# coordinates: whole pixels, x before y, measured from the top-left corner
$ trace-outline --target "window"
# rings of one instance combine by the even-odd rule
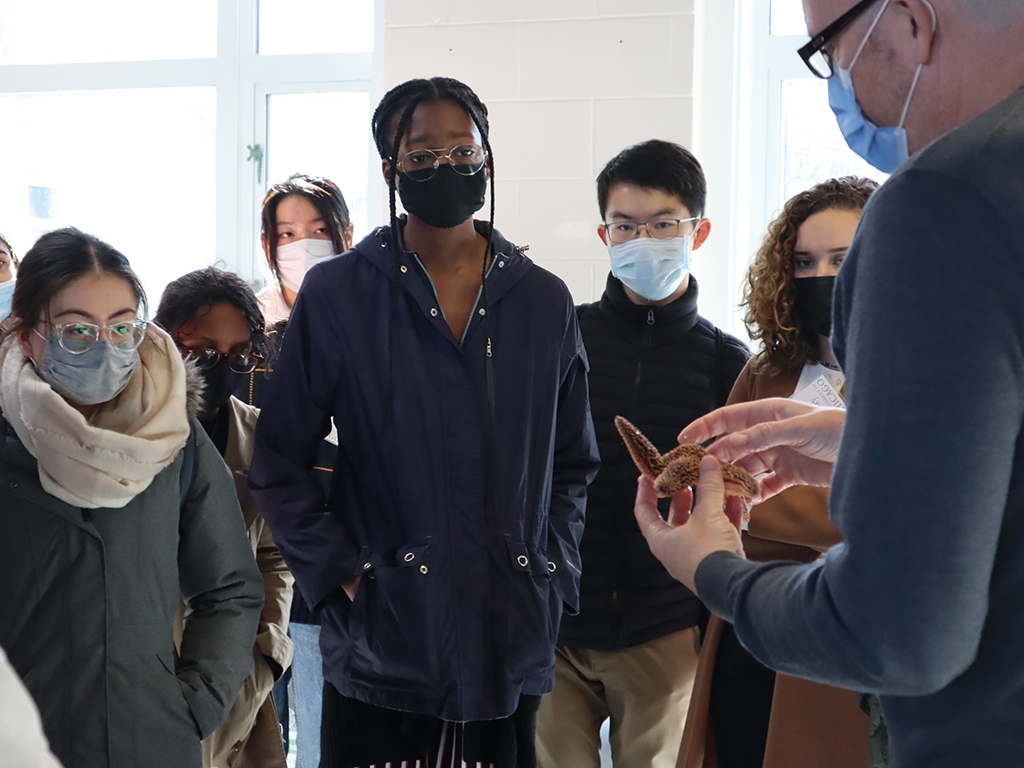
[[[767,226],[790,197],[829,177],[858,174],[881,181],[887,178],[849,150],[828,104],[826,82],[812,76],[795,51],[808,40],[801,0],[714,0],[715,13],[707,15],[704,37],[706,54],[699,128],[704,141],[696,148],[709,177],[709,213],[715,225],[715,240],[699,260],[707,264],[699,279],[712,290],[702,294],[703,310],[735,335],[746,336],[738,306],[745,270],[762,242]],[[714,294],[717,306],[703,299]]]
[[[887,178],[848,149],[828,102],[827,83],[811,74],[795,52],[808,39],[801,0],[759,0],[754,7],[754,58],[750,63],[755,77],[765,85],[764,107],[767,121],[763,147],[756,136],[752,156],[764,156],[764,183],[763,216],[765,228],[790,197],[821,181],[837,176],[854,175],[866,176],[881,181]]]
[[[22,255],[42,232],[71,224],[107,240],[130,259],[154,305],[168,281],[195,268],[216,263],[259,283],[262,254],[258,247],[259,205],[268,185],[297,171],[332,177],[345,193],[359,237],[380,214],[378,197],[366,194],[371,170],[379,173],[369,132],[369,112],[383,78],[378,44],[382,37],[382,0],[178,0],[170,4],[133,0],[0,0],[0,163],[5,181],[0,187],[0,226]]]

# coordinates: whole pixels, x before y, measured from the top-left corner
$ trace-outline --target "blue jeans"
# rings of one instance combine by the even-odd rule
[[[289,731],[289,712],[294,713],[296,730],[296,768],[320,768],[320,734],[323,685],[322,658],[319,643],[320,626],[316,625],[293,623],[289,627],[288,633],[294,643],[294,657],[287,675],[280,679],[274,689],[275,704],[279,712],[287,746]]]

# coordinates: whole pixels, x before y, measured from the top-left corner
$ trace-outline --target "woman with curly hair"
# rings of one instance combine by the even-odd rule
[[[836,274],[850,244],[865,204],[878,185],[867,178],[844,177],[823,182],[789,200],[770,228],[747,273],[743,302],[747,332],[762,346],[739,375],[727,403],[731,404],[772,397],[790,397],[823,405],[842,406],[844,378],[830,345],[832,293]],[[724,768],[798,765],[804,768],[868,765],[868,718],[860,711],[855,693],[777,674],[760,664],[738,643],[731,625],[712,615],[706,632],[683,744],[685,759],[678,764],[690,768],[715,765]],[[796,486],[752,508],[748,528],[743,534],[744,549],[750,561],[784,560],[810,562],[842,539],[828,519],[828,489]]]

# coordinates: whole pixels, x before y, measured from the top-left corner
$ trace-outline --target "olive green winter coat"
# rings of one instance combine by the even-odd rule
[[[251,667],[253,645],[263,600],[263,583],[249,544],[232,477],[211,442],[194,417],[188,446],[145,490],[121,509],[80,509],[64,503],[41,489],[36,463],[4,419],[0,421],[0,643],[37,703],[52,750],[68,768],[198,768],[201,764],[200,740],[221,724]],[[173,646],[173,621],[181,594],[190,612],[179,657]],[[179,491],[179,478],[189,490]]]

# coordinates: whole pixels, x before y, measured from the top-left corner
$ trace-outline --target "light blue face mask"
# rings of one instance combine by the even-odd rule
[[[138,349],[123,350],[104,340],[99,341],[83,354],[73,354],[62,348],[55,336],[44,337],[36,331],[37,335],[46,340],[43,361],[35,366],[38,376],[69,401],[82,405],[94,405],[110,401],[124,390],[140,364]]]
[[[624,243],[608,246],[612,274],[637,294],[650,301],[659,301],[668,297],[677,289],[689,272],[688,262],[694,238],[690,236],[661,239],[639,237]]]
[[[15,284],[14,279],[0,283],[0,322],[9,317],[12,307],[12,300]]]
[[[885,173],[893,173],[909,156],[906,131],[903,126],[923,65],[919,63],[897,127],[878,127],[865,118],[859,106],[854,90],[851,72],[873,31],[889,3],[885,0],[846,70],[835,64],[835,71],[828,81],[829,102],[845,140],[854,152],[877,169]],[[932,13],[933,33],[938,23],[934,9],[927,0],[923,0]]]

